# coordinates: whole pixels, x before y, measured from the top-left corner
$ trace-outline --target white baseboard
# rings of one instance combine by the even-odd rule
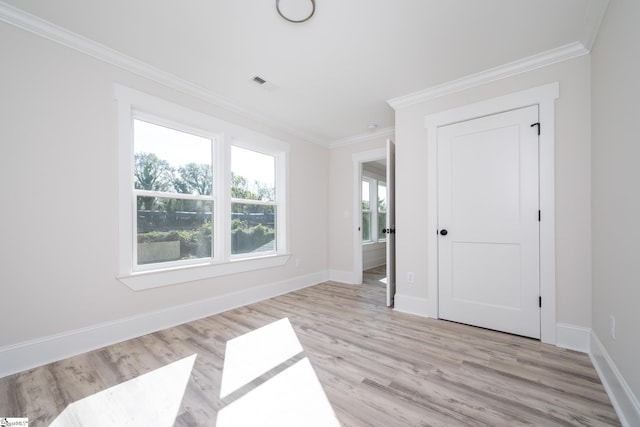
[[[347,271],[329,270],[329,280],[330,280],[342,283],[351,284],[357,284],[353,272]]]
[[[590,343],[591,329],[584,327],[561,323],[556,323],[556,346],[573,350],[585,353],[590,353]]]
[[[590,358],[610,398],[623,427],[640,426],[640,403],[620,373],[598,338],[596,334],[592,330],[591,335],[591,346]]]
[[[327,281],[329,276],[326,270],[256,287],[245,290],[143,314],[27,341],[0,348],[0,378],[19,372],[116,343],[239,307]]]
[[[405,313],[412,314],[424,317],[434,317],[429,314],[428,305],[428,299],[406,295],[396,293],[394,299],[394,310]]]

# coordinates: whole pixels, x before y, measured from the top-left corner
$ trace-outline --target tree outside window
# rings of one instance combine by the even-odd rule
[[[137,218],[136,222],[137,250],[136,261],[138,265],[212,257],[213,215],[214,200],[212,196],[212,139],[199,136],[140,120],[134,119],[134,193],[136,198]]]
[[[231,211],[231,255],[276,251],[276,213],[275,174],[275,157],[233,145],[231,151],[231,194],[232,198]]]

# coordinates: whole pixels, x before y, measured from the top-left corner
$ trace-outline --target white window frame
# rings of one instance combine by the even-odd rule
[[[212,257],[156,263],[142,264],[135,262],[138,258],[137,249],[137,210],[132,208],[132,230],[131,234],[133,252],[132,257],[132,272],[156,271],[165,269],[185,267],[191,265],[200,265],[209,264],[221,261],[221,246],[216,244],[218,239],[212,239]],[[217,160],[220,152],[220,136],[197,129],[191,128],[179,123],[155,116],[146,112],[132,109],[131,122],[136,119],[208,139],[212,141],[212,153],[210,161],[213,168],[213,174],[216,174],[216,165],[221,162]],[[162,198],[178,198],[196,200],[205,200],[213,203],[214,208],[212,225],[214,232],[220,224],[218,217],[217,201],[218,186],[214,185],[210,196],[203,195],[195,196],[177,193],[150,191],[132,189],[132,201],[134,208],[136,204],[136,196],[141,195],[147,195]],[[218,182],[218,175],[213,175],[214,182]]]
[[[118,202],[119,224],[118,237],[119,245],[117,278],[132,289],[141,290],[231,274],[281,266],[289,260],[289,227],[288,202],[289,144],[242,127],[121,85],[115,84],[114,95],[118,102],[119,178]],[[140,119],[179,130],[214,139],[213,190],[214,210],[213,215],[214,239],[212,243],[213,257],[184,262],[162,263],[136,268],[134,241],[136,212],[133,171],[134,165],[133,118]],[[275,251],[231,256],[231,184],[230,158],[231,144],[274,156],[276,160],[276,238],[277,246]]]
[[[376,180],[368,176],[363,175],[361,179],[361,188],[363,182],[367,182],[369,186],[369,209],[361,209],[362,215],[368,211],[369,217],[369,239],[367,240],[362,239],[362,243],[365,245],[375,243],[377,238],[376,230],[377,226],[377,218],[372,209],[372,205],[374,202],[373,196],[375,196],[375,191],[373,187],[377,186]],[[361,222],[363,223],[362,228],[363,228],[362,233],[364,236],[364,221]],[[364,192],[362,189],[362,199],[364,199]]]
[[[286,230],[281,230],[280,211],[281,207],[286,207],[287,191],[286,187],[277,183],[286,183],[287,157],[287,152],[264,144],[257,144],[250,141],[239,138],[232,138],[226,163],[230,168],[231,146],[235,146],[267,155],[273,156],[275,161],[275,178],[276,184],[274,201],[267,201],[238,199],[230,197],[231,185],[231,170],[226,174],[227,182],[226,187],[228,190],[229,200],[226,206],[228,209],[227,216],[229,219],[229,225],[226,230],[230,233],[231,207],[232,203],[241,203],[272,206],[276,206],[276,247],[275,251],[253,253],[235,254],[231,254],[231,240],[227,239],[229,243],[228,252],[231,260],[236,260],[263,257],[270,254],[277,254],[280,249],[281,240],[286,241],[287,235]],[[284,213],[286,218],[286,212],[282,212]]]
[[[374,173],[368,171],[363,173],[360,181],[367,181],[369,184],[369,204],[370,204],[368,212],[370,213],[370,239],[366,240],[362,239],[362,245],[369,245],[386,242],[386,236],[382,237],[381,228],[378,219],[378,215],[381,211],[378,210],[378,186],[381,184],[386,187],[386,182]],[[382,227],[386,227],[386,224],[382,224]],[[366,210],[362,209],[363,214]]]
[[[376,219],[378,227],[378,230],[381,228],[386,228],[386,224],[379,224],[379,214],[384,213],[386,219],[387,210],[381,211],[379,209],[379,186],[384,186],[386,190],[387,186],[385,180],[377,180],[376,191]],[[378,231],[377,242],[382,243],[387,242],[386,234],[382,234],[382,238],[380,235],[380,230]]]

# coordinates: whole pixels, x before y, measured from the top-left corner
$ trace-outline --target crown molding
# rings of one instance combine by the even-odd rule
[[[493,68],[420,91],[388,100],[388,104],[396,110],[431,100],[485,84],[516,75],[588,54],[588,50],[578,41],[570,44]]]
[[[373,132],[368,132],[344,138],[332,142],[327,146],[331,149],[342,147],[368,141],[372,139],[377,138],[390,137],[394,135],[395,131],[395,126],[384,127]]]
[[[242,117],[273,128],[318,145],[327,146],[326,139],[287,125],[262,114],[239,105],[200,86],[196,85],[173,74],[166,72],[78,34],[1,1],[0,2],[0,20],[14,26],[117,67],[161,84],[167,87],[184,93],[235,113]]]

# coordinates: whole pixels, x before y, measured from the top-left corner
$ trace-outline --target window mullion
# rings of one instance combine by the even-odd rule
[[[133,193],[137,196],[148,197],[171,198],[174,199],[195,200],[214,201],[214,196],[212,195],[189,194],[181,193],[159,192],[155,191],[143,190],[135,189]]]
[[[268,206],[277,206],[277,203],[273,201],[267,201],[248,199],[231,198],[231,203],[246,204],[250,204]]]
[[[217,246],[220,250],[220,257],[222,261],[229,261],[231,258],[231,238],[230,234],[231,226],[231,151],[231,139],[228,135],[224,135],[221,139],[218,149],[218,167],[219,173],[216,187],[219,195],[218,211],[218,229],[216,242]]]

